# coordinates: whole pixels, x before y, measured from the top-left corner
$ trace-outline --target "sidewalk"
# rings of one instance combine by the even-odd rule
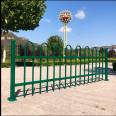
[[[10,69],[8,68],[3,68],[1,69],[2,73],[2,83],[1,81],[2,87],[2,111],[2,115],[74,115],[72,114],[79,115],[116,115],[116,75],[114,74],[110,74],[109,77],[109,81],[103,81],[87,84],[75,87],[67,88],[68,89],[57,90],[53,92],[51,91],[48,93],[36,94],[33,96],[27,96],[26,98],[20,97],[16,99],[19,99],[15,102],[10,102],[6,99],[9,95],[9,85],[10,73]],[[110,64],[109,68],[111,66]]]

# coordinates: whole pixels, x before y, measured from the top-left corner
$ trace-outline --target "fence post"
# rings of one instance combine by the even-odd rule
[[[11,66],[10,79],[10,97],[8,97],[8,100],[11,101],[16,101],[15,90],[15,46],[16,48],[15,44],[15,40],[11,40],[11,59],[10,57],[11,61]]]
[[[108,81],[108,49],[106,47],[105,52],[105,81]]]

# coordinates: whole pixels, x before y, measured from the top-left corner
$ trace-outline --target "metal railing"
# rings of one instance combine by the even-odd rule
[[[65,56],[61,55],[55,55],[55,52],[51,55],[48,54],[48,47],[47,50],[47,54],[46,55],[42,55],[42,48],[43,46],[41,44],[40,50],[40,54],[39,56],[35,55],[34,51],[35,51],[34,45],[32,43],[32,54],[27,56],[26,53],[26,47],[27,43],[24,47],[24,55],[16,55],[16,41],[12,39],[11,44],[11,67],[10,86],[10,97],[7,99],[10,101],[15,101],[17,97],[22,96],[26,97],[28,95],[38,93],[47,92],[51,90],[53,91],[57,89],[61,90],[59,89],[80,85],[103,80],[107,81],[108,79],[108,53],[107,49],[102,49],[102,51],[99,50],[94,47],[95,48],[89,48],[88,46],[84,48],[82,48],[78,46],[74,49],[69,45],[68,44],[65,50]],[[23,77],[19,77],[24,81],[20,82],[16,82],[16,69],[15,71],[16,65],[16,60],[18,59],[23,59],[23,69],[24,69],[23,73]],[[31,75],[27,77],[27,73],[30,73],[27,68],[27,62],[28,58],[32,60],[31,65]],[[38,74],[34,69],[38,70]],[[35,76],[35,72],[37,74],[39,76]],[[35,60],[37,64],[36,67],[35,65]],[[28,80],[28,78],[31,78],[31,81]],[[58,50],[53,50],[56,51]]]

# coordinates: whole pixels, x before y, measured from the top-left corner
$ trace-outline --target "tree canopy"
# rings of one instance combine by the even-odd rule
[[[49,53],[49,54],[57,56],[59,55],[63,55],[63,45],[64,47],[63,41],[61,37],[57,35],[53,35],[55,36],[50,36],[47,42],[48,44],[48,50],[52,53]]]
[[[38,25],[39,27],[39,22],[41,19],[45,11],[46,7],[45,1],[43,0],[2,0],[1,3],[1,30],[4,31],[11,31],[15,32],[21,30],[34,30]]]

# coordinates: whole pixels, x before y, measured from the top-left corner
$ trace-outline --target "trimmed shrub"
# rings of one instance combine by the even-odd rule
[[[112,64],[113,68],[113,71],[116,71],[116,62],[113,62]]]
[[[1,68],[9,68],[10,67],[10,63],[1,63]]]
[[[24,62],[20,61],[21,62],[16,62],[16,66],[24,66]],[[32,62],[26,62],[26,66],[32,66]],[[34,63],[34,67],[36,64],[37,63]]]

